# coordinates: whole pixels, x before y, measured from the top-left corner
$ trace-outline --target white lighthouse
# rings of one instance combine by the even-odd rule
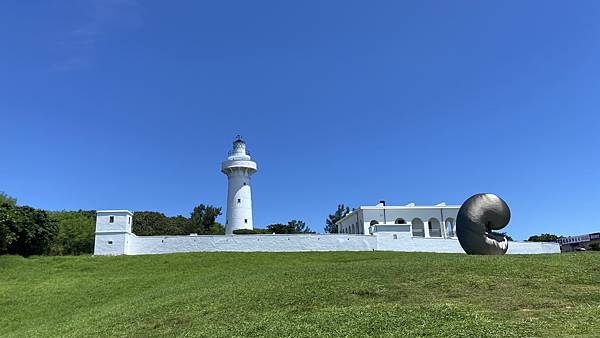
[[[256,163],[252,161],[250,156],[246,149],[246,145],[239,135],[233,143],[233,148],[228,155],[227,160],[223,161],[221,170],[228,178],[228,197],[227,204],[225,234],[232,234],[234,230],[241,229],[253,229],[251,186],[251,175],[255,173],[257,169]]]

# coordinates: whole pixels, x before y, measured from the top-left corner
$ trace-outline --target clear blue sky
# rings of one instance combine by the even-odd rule
[[[219,167],[238,132],[245,140],[260,168],[253,181],[255,227],[300,218],[315,230],[322,230],[326,216],[341,202],[350,206],[371,205],[384,198],[389,204],[434,204],[443,201],[457,205],[476,192],[496,192],[508,202],[514,215],[507,231],[519,240],[544,231],[566,235],[600,231],[600,2],[596,1],[271,1],[3,1],[0,12],[0,133],[4,141],[0,158],[0,190],[18,198],[19,203],[52,210],[124,208],[187,215],[197,203],[226,206],[226,179]]]

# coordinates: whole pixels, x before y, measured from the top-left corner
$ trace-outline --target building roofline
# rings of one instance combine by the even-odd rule
[[[130,215],[134,215],[132,214],[134,213],[128,210],[97,210],[96,212],[97,214],[104,213],[126,213]]]
[[[445,209],[452,208],[452,209],[461,207],[461,205],[432,205],[426,206],[426,205],[404,206],[391,206],[385,205],[387,206],[361,206],[357,209],[369,210],[378,209]]]
[[[356,211],[361,210],[379,210],[386,209],[401,210],[424,209],[456,209],[461,207],[461,205],[431,205],[427,206],[423,205],[413,206],[393,206],[387,205],[385,206],[360,206],[356,209],[351,211],[335,223],[336,224],[345,220],[351,216],[353,216]]]

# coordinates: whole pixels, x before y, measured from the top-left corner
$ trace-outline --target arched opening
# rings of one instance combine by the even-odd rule
[[[395,224],[406,224],[406,221],[405,220],[401,218],[397,218],[395,221]]]
[[[439,220],[435,218],[431,218],[428,222],[429,236],[432,237],[442,237],[441,230],[441,226]]]
[[[372,226],[379,224],[378,221],[374,220],[371,220],[370,223],[371,227]]]
[[[425,237],[424,228],[424,224],[422,220],[418,218],[416,218],[412,220],[412,236],[419,237]]]
[[[446,233],[448,237],[454,237],[456,236],[455,231],[455,222],[453,218],[447,218],[445,221],[445,225]]]

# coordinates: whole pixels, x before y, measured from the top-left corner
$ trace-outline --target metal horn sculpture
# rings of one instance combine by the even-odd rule
[[[505,227],[509,223],[510,217],[510,210],[506,202],[494,194],[485,193],[487,194],[477,194],[467,199],[459,209],[456,221],[456,231],[459,242],[462,247],[467,254],[484,255],[500,255],[505,254],[508,248],[508,242],[507,238],[501,235],[493,233],[492,230],[499,230]]]

